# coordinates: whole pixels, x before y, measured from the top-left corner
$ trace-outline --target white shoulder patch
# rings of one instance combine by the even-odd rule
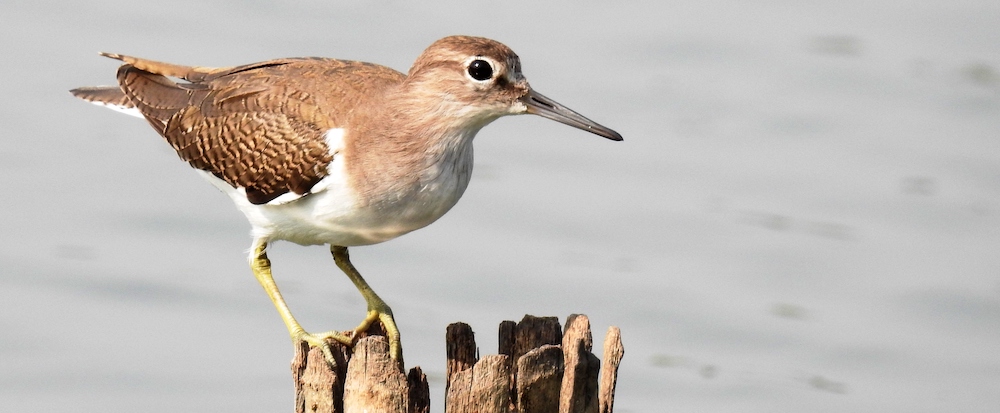
[[[332,128],[324,133],[324,138],[326,142],[333,160],[328,167],[328,175],[314,185],[310,192],[302,195],[290,192],[281,195],[267,203],[267,205],[277,205],[289,203],[310,194],[321,192],[327,190],[331,184],[341,183],[343,179],[341,175],[342,167],[342,157],[338,155],[343,149],[345,132],[343,128]]]
[[[332,160],[327,168],[327,176],[318,182],[312,189],[313,193],[326,190],[333,184],[338,184],[343,182],[343,156],[339,154],[343,151],[345,132],[343,128],[330,128],[324,135]]]
[[[324,138],[329,148],[331,154],[335,154],[343,150],[344,146],[344,142],[345,130],[342,128],[331,128],[324,134]]]

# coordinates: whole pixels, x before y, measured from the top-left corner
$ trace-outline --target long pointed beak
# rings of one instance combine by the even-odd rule
[[[530,88],[528,94],[521,99],[527,107],[527,113],[537,115],[590,132],[614,141],[622,141],[623,139],[621,135],[615,131],[597,123],[562,105],[547,97],[536,92]]]

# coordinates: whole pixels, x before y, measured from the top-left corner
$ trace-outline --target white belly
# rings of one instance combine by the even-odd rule
[[[284,203],[280,198],[268,204],[254,205],[248,201],[243,190],[234,188],[207,172],[199,171],[208,180],[230,197],[251,223],[254,237],[265,241],[285,240],[304,245],[330,244],[348,247],[380,243],[428,225],[442,216],[456,204],[468,185],[472,167],[472,145],[469,141],[448,165],[441,165],[445,169],[428,175],[432,177],[411,188],[406,188],[374,204],[362,205],[356,193],[345,183],[343,161],[336,158],[330,168],[331,173],[313,188],[315,192]]]

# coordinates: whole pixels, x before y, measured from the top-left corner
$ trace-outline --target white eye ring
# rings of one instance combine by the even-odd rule
[[[492,78],[494,71],[492,65],[488,62],[478,58],[470,63],[467,70],[470,76],[474,79],[480,81],[485,81]]]
[[[501,72],[502,66],[495,60],[485,56],[472,56],[464,63],[464,70],[466,77],[476,83],[485,83],[490,82],[497,78]]]

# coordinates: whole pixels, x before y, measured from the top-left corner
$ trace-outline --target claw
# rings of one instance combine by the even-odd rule
[[[314,334],[303,331],[299,331],[292,335],[293,342],[305,341],[311,347],[318,348],[322,351],[325,359],[331,369],[336,370],[337,366],[337,362],[333,355],[331,345],[329,341],[331,339],[347,346],[353,346],[357,336],[351,337],[337,332],[331,331],[323,333]]]
[[[376,321],[380,323],[390,346],[390,357],[402,364],[403,359],[399,332],[394,320],[391,310],[386,305],[381,311],[372,309],[369,310],[365,319],[355,328],[352,336],[355,340],[362,335],[362,333],[367,332]]]
[[[403,364],[403,358],[400,339],[400,335],[392,315],[390,311],[389,313],[380,313],[378,316],[379,321],[381,322],[385,330],[390,347],[390,357],[395,360],[401,365]]]

